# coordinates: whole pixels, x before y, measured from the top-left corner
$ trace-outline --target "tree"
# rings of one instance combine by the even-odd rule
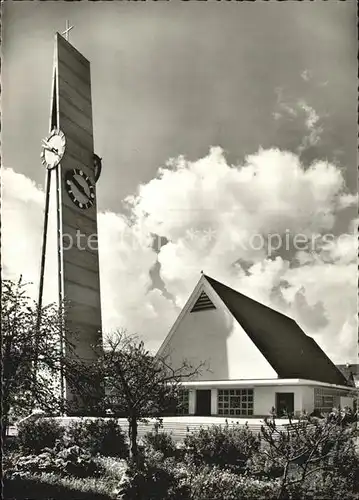
[[[313,477],[316,484],[321,484],[323,489],[334,487],[339,480],[345,480],[348,487],[354,487],[358,480],[357,473],[353,472],[353,464],[357,470],[358,456],[355,450],[355,441],[358,435],[354,417],[346,412],[333,412],[329,416],[323,419],[305,416],[296,423],[291,422],[286,431],[278,430],[274,418],[265,418],[265,424],[261,429],[261,438],[264,444],[261,450],[261,454],[257,456],[257,463],[252,470],[261,474],[265,470],[270,477],[280,477],[280,491],[279,498],[293,498],[289,495],[307,490]]]
[[[59,340],[55,332],[58,328],[58,317],[52,306],[44,307],[41,313],[41,328],[37,331],[36,324],[38,313],[36,305],[27,295],[27,284],[20,278],[17,283],[7,279],[2,281],[1,306],[2,352],[2,428],[4,433],[9,422],[10,412],[19,415],[23,415],[36,405],[45,406],[46,409],[54,407],[60,389],[59,370]],[[54,369],[58,377],[52,377]],[[35,369],[38,373],[35,377]]]
[[[105,376],[107,391],[104,401],[105,407],[110,409],[115,414],[119,412],[126,415],[129,423],[129,436],[131,457],[136,461],[138,457],[137,436],[138,422],[149,417],[161,417],[166,412],[172,409],[174,404],[178,401],[178,396],[181,389],[183,380],[189,379],[200,373],[203,363],[196,367],[184,360],[180,367],[174,368],[170,365],[169,356],[154,356],[145,348],[144,343],[133,336],[128,336],[124,331],[118,332],[109,339],[106,351],[99,361],[98,368]]]
[[[27,294],[27,288],[29,284],[24,282],[21,277],[17,282],[10,280],[3,280],[1,293],[2,361],[2,432],[4,438],[11,415],[22,416],[29,413],[31,409],[37,408],[51,414],[59,414],[67,410],[66,403],[63,398],[62,381],[65,376],[69,385],[77,389],[78,393],[83,395],[89,407],[93,381],[84,364],[76,355],[73,343],[68,342],[69,335],[65,335],[63,318],[65,308],[54,304],[46,305],[39,310],[37,304]]]

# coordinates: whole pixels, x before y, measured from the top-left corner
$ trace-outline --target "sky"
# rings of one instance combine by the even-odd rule
[[[142,2],[7,2],[2,5],[3,36],[2,119],[3,275],[14,278],[21,274],[31,283],[36,297],[40,256],[45,173],[40,161],[41,141],[48,133],[54,39],[55,32],[64,30],[67,18],[73,26],[69,40],[91,63],[95,152],[103,158],[103,171],[97,186],[101,291],[104,331],[124,328],[143,337],[151,350],[159,347],[199,278],[201,271],[296,319],[305,332],[313,337],[336,363],[356,360],[357,326],[357,276],[356,253],[357,199],[357,104],[356,1],[275,2],[153,1]],[[56,297],[55,245],[49,249],[45,295],[49,301]],[[258,244],[273,234],[288,240],[272,252]],[[322,235],[314,247],[297,249],[292,238],[304,234],[307,239]],[[162,246],[153,246],[153,233],[161,237]],[[54,225],[50,223],[50,234],[54,235]]]

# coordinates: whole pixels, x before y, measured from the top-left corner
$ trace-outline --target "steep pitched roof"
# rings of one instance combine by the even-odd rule
[[[346,379],[311,337],[307,336],[294,320],[248,297],[205,275],[206,279],[251,339],[275,370],[280,378],[299,378],[320,381],[340,385],[348,385]]]

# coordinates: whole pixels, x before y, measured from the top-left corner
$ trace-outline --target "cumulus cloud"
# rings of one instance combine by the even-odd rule
[[[307,69],[305,70],[301,73],[301,77],[304,81],[308,82],[312,77],[312,73]]]
[[[104,332],[110,332],[117,328],[126,328],[129,332],[142,334],[147,339],[149,347],[156,348],[162,339],[164,332],[173,322],[178,312],[171,301],[159,290],[152,287],[150,272],[156,261],[156,254],[151,245],[153,239],[149,233],[145,233],[138,219],[133,225],[130,220],[119,214],[107,212],[99,214],[98,221],[101,291]],[[8,168],[3,168],[2,229],[2,259],[5,278],[17,280],[21,274],[29,286],[28,290],[31,297],[37,301],[38,294],[45,195],[43,190],[27,177]],[[58,297],[57,276],[55,189],[55,177],[52,181],[52,186],[46,261],[44,295],[44,304],[56,301]]]
[[[321,139],[324,130],[320,124],[320,117],[316,112],[314,108],[307,104],[307,102],[303,100],[298,102],[298,105],[304,113],[305,119],[305,126],[307,130],[307,135],[304,136],[301,143],[298,148],[298,152],[299,154],[311,147],[318,145]]]
[[[283,88],[279,88],[275,90],[277,95],[276,109],[273,113],[273,117],[275,121],[283,121],[287,127],[291,123],[296,123],[299,132],[300,142],[296,147],[294,151],[299,155],[311,148],[319,145],[324,131],[323,120],[327,116],[319,116],[316,110],[304,99],[290,99],[285,97]],[[301,78],[306,82],[310,81],[312,77],[308,69],[301,73]]]
[[[356,330],[350,320],[356,309],[355,235],[348,230],[348,234],[335,236],[332,231],[341,208],[355,205],[355,197],[346,192],[341,170],[330,162],[317,161],[305,169],[298,156],[292,153],[278,150],[260,150],[257,154],[248,156],[244,165],[228,165],[221,148],[212,148],[206,157],[194,162],[187,161],[182,157],[171,161],[167,168],[160,169],[157,178],[140,187],[137,197],[128,200],[136,217],[143,220],[143,227],[170,240],[160,250],[158,258],[161,265],[161,276],[166,288],[171,294],[179,307],[183,306],[199,276],[200,270],[255,298],[292,316],[337,360],[342,354],[355,356]],[[282,244],[273,255],[268,255],[268,235],[281,237]],[[347,339],[351,336],[351,346],[338,347],[344,325]],[[308,244],[308,248],[297,249],[294,244],[299,233]],[[341,297],[340,312],[336,304],[337,295]]]
[[[17,173],[12,169],[3,167],[2,172],[3,189],[2,194],[2,261],[4,268],[4,274],[6,278],[17,280],[21,273],[24,281],[30,283],[29,291],[33,299],[37,299],[42,245],[42,232],[44,213],[45,196],[43,190],[30,179],[23,175]],[[57,299],[57,260],[56,247],[49,244],[46,265],[46,279],[44,285],[44,294],[46,302],[51,302]],[[51,197],[53,201],[50,205],[48,240],[56,241],[55,186],[53,180]],[[51,274],[55,275],[55,279],[51,278]]]
[[[125,216],[108,212],[99,214],[98,221],[100,270],[104,331],[108,333],[121,327],[132,333],[138,334],[146,339],[149,348],[157,348],[159,343],[162,339],[164,331],[168,330],[175,319],[177,312],[173,306],[173,302],[164,296],[162,291],[153,288],[150,272],[157,260],[157,256],[152,246],[152,236],[141,224],[139,219],[132,223]]]
[[[213,147],[205,157],[193,162],[181,157],[169,161],[150,182],[139,186],[137,194],[127,198],[129,216],[107,212],[98,216],[102,299],[104,329],[108,331],[123,327],[144,337],[153,350],[159,346],[199,278],[201,270],[240,291],[295,318],[308,334],[312,335],[335,361],[354,360],[357,334],[356,321],[356,261],[354,223],[345,236],[331,234],[340,211],[356,204],[356,197],[346,191],[341,169],[329,162],[317,161],[305,169],[296,153],[274,149],[262,150],[247,157],[243,164],[229,165],[221,148]],[[21,272],[37,283],[44,193],[28,179],[9,169],[4,169],[3,260],[9,277]],[[154,287],[151,278],[155,264],[160,264],[161,289]],[[156,253],[153,247],[153,234],[160,235],[165,243]],[[280,244],[270,253],[268,244],[273,235]],[[307,244],[297,249],[295,238],[300,233]],[[317,243],[314,247],[309,244],[313,235]],[[52,282],[56,281],[56,274],[52,268]]]

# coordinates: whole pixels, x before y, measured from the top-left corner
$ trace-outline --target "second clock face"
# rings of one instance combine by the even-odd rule
[[[94,154],[93,156],[95,175],[95,182],[97,182],[101,174],[102,166],[102,160],[98,155]]]
[[[93,204],[95,200],[95,188],[90,178],[80,169],[74,169],[68,171],[65,176],[65,182],[66,190],[70,198],[75,205],[82,209],[86,209],[90,208]]]
[[[43,140],[42,153],[41,152],[42,163],[49,169],[56,167],[61,161],[63,157],[65,151],[66,143],[66,139],[64,133],[59,129],[54,128],[51,133],[47,139]]]

